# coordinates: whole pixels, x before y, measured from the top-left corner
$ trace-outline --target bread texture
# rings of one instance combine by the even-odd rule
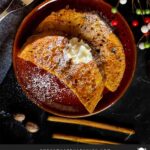
[[[27,40],[22,49],[18,55],[18,57],[34,64],[40,68],[45,70],[51,74],[56,76],[70,88],[84,106],[89,113],[92,113],[103,96],[103,91],[106,87],[109,91],[113,92],[117,90],[123,77],[125,70],[126,65],[125,60],[125,56],[124,52],[123,47],[119,39],[112,31],[112,30],[96,12],[81,12],[74,9],[67,9],[62,9],[56,12],[53,12],[40,23],[35,30],[33,35]],[[76,37],[86,42],[90,45],[91,49],[92,56],[92,60],[86,63],[73,64],[71,59],[65,59],[64,52],[67,47],[70,38]]]
[[[30,62],[52,74],[56,76],[68,86],[74,93],[78,98],[80,102],[84,105],[88,112],[92,113],[94,110],[97,104],[100,100],[102,98],[102,94],[104,87],[104,86],[101,73],[100,73],[96,63],[94,60],[89,62],[90,63],[73,64],[69,61],[66,61],[63,54],[63,51],[66,45],[67,45],[68,39],[62,36],[38,35],[34,36],[31,36],[25,44],[22,50],[18,56],[20,58]]]
[[[109,90],[113,92],[116,91],[123,77],[123,75],[125,71],[125,65],[126,67],[124,49],[119,39],[112,31],[112,30],[96,12],[81,12],[77,11],[74,9],[61,9],[61,10],[57,12],[53,12],[41,22],[35,31],[35,33],[39,33],[47,31],[54,30],[62,31],[72,36],[76,36],[81,38],[88,42],[93,48],[93,54],[98,65],[100,72],[102,73],[105,84],[105,87]]]

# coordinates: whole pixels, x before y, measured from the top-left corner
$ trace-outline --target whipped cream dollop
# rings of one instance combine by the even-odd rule
[[[71,59],[73,64],[87,63],[93,60],[93,59],[90,46],[81,39],[80,41],[78,38],[74,37],[73,39],[72,37],[69,41],[69,42],[67,46],[64,50],[64,57],[66,61]]]

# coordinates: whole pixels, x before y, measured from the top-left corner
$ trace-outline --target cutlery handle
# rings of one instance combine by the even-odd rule
[[[13,9],[13,7],[12,7],[14,3],[14,0],[11,0],[11,1],[8,6],[0,15],[0,23]]]
[[[87,126],[96,128],[101,129],[103,129],[111,131],[123,133],[131,135],[136,133],[135,132],[134,130],[125,128],[112,125],[107,124],[105,123],[95,122],[87,120],[79,119],[73,119],[58,117],[53,116],[49,116],[48,119],[48,121],[55,122],[65,123],[70,124],[74,124]]]
[[[0,22],[10,13],[6,10],[4,10],[0,15]]]
[[[75,136],[62,134],[58,133],[54,133],[52,136],[52,139],[65,140],[75,142],[87,144],[107,144],[116,145],[120,145],[121,143],[114,142],[100,139],[97,139],[87,138]]]

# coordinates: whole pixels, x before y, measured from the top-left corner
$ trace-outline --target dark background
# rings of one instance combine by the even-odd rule
[[[28,14],[38,3],[42,2],[42,0],[38,0],[28,7],[19,10],[14,13],[9,15],[6,19],[0,22],[0,63],[2,62],[6,65],[0,66],[0,74],[4,73],[9,67],[9,70],[4,80],[0,85],[0,143],[33,143],[46,144],[51,143],[56,144],[61,143],[65,144],[71,142],[56,140],[51,140],[51,134],[56,132],[93,138],[98,138],[110,140],[123,143],[138,144],[150,144],[150,50],[144,50],[142,51],[137,49],[138,56],[137,67],[135,75],[131,85],[124,96],[114,105],[110,108],[99,114],[91,117],[87,117],[86,119],[96,121],[103,122],[125,127],[129,127],[135,129],[136,133],[135,135],[129,137],[126,135],[102,130],[93,128],[80,126],[76,125],[68,125],[56,123],[51,123],[46,121],[48,114],[30,102],[26,97],[22,91],[16,80],[10,58],[12,51],[12,46],[14,37],[17,29],[24,16]],[[139,27],[135,28],[131,27],[132,30],[135,36],[137,43],[142,35],[140,29],[140,25],[144,24],[140,15],[139,18],[136,14],[132,13],[131,0],[128,0],[127,5],[119,6],[119,10],[123,15],[126,19],[130,26],[133,19],[138,19],[140,23]],[[39,125],[40,129],[38,133],[32,134],[28,133],[23,125],[28,121],[32,121]],[[26,119],[22,124],[14,120],[12,116],[15,113],[23,113],[26,115]],[[6,7],[10,0],[0,0],[0,12]],[[106,1],[114,6],[117,4],[117,0],[108,0]],[[146,7],[143,0],[141,0],[143,7]]]

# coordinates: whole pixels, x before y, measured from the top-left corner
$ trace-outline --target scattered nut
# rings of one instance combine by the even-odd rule
[[[23,114],[16,114],[15,113],[14,118],[16,121],[23,122],[25,119],[25,115]]]
[[[37,124],[31,122],[27,122],[26,126],[25,126],[27,130],[28,131],[32,133],[34,133],[38,132],[39,128]]]

